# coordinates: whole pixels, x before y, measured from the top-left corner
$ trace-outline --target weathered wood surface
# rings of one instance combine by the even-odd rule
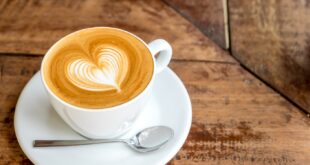
[[[225,4],[226,0],[170,0],[164,0],[164,1],[197,26],[200,30],[221,47],[226,49],[229,47],[228,38],[228,34],[224,34],[229,32],[225,30],[225,25],[227,25],[225,14],[227,9]]]
[[[65,34],[84,27],[104,25],[120,27],[136,33],[144,39],[149,41],[157,37],[167,38],[173,45],[175,51],[174,58],[170,66],[180,77],[184,82],[190,94],[193,107],[193,124],[188,138],[184,146],[169,163],[174,165],[183,164],[291,164],[307,164],[310,160],[310,119],[291,104],[246,71],[225,52],[213,43],[188,22],[160,1],[143,2],[129,1],[108,4],[98,0],[90,1],[32,1],[0,1],[0,147],[0,164],[31,164],[21,150],[17,142],[13,127],[13,118],[16,102],[21,91],[25,84],[39,68],[41,56],[52,43]],[[66,22],[69,16],[75,20]],[[16,8],[18,12],[9,12]],[[3,22],[7,23],[8,31]],[[16,53],[21,55],[13,55],[9,53]],[[32,53],[39,55],[28,55]]]
[[[31,0],[2,0],[0,3],[0,52],[17,53],[44,54],[53,43],[65,35],[74,31],[88,27],[101,26],[109,26],[121,28],[129,31],[139,36],[147,42],[157,38],[163,38],[170,42],[176,54],[173,58],[178,59],[226,61],[234,61],[231,57],[213,56],[218,51],[223,51],[215,46],[208,46],[215,44],[206,37],[193,25],[163,2],[158,0],[146,1],[129,1],[91,0],[86,1],[82,0],[49,0],[45,1]],[[200,54],[205,51],[204,55]]]
[[[310,160],[310,120],[305,115],[275,92],[244,70],[237,64],[228,63],[200,62],[191,62],[180,60],[175,60],[169,65],[180,77],[184,82],[188,90],[191,97],[193,108],[193,121],[191,131],[186,143],[181,150],[169,164],[283,164],[307,164]],[[0,78],[0,130],[1,134],[0,139],[0,160],[1,164],[11,164],[30,163],[21,150],[16,140],[13,127],[13,119],[15,104],[22,89],[26,83],[39,68],[40,62],[42,58],[39,56],[23,56],[1,55],[0,60],[1,73]]]
[[[229,0],[230,21],[231,43],[232,54],[242,63],[261,78],[310,113],[310,17],[310,0],[305,1],[299,0],[294,1],[290,0],[271,0],[267,1],[257,0]]]
[[[190,63],[174,62],[171,66],[184,82],[190,94],[193,105],[193,121],[191,131],[185,145],[175,158],[172,160],[172,164],[261,164],[308,164],[310,160],[310,141],[310,120],[305,115],[275,92],[247,72],[238,65],[230,64],[203,63]]]
[[[31,56],[25,57],[20,57],[4,55],[0,55],[0,147],[0,164],[32,164],[24,154],[19,146],[15,135],[14,128],[14,116],[15,106],[20,93],[26,83],[39,68],[40,62],[43,57],[35,57]]]

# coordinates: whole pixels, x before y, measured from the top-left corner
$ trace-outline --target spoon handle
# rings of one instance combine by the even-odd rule
[[[71,146],[82,145],[93,144],[104,143],[121,142],[125,142],[125,140],[121,139],[102,139],[98,140],[34,140],[33,146],[36,147],[43,147],[60,146]]]

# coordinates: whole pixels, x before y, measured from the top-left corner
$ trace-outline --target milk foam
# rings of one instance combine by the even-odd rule
[[[128,59],[125,53],[120,50],[116,48],[108,47],[110,48],[105,48],[101,49],[99,54],[95,54],[91,60],[87,58],[75,59],[69,62],[67,69],[67,77],[70,81],[72,83],[76,86],[85,90],[94,91],[103,91],[114,90],[121,91],[120,84],[126,76],[128,69]]]

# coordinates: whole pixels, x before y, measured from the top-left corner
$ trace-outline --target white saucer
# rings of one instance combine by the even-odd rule
[[[38,139],[84,139],[71,129],[57,114],[50,105],[42,83],[40,77],[40,73],[36,73],[23,90],[17,103],[14,121],[15,130],[18,141],[22,149],[31,161],[36,164],[50,165],[72,164],[76,165],[81,164],[101,164],[114,164],[112,165],[125,164],[164,164],[174,157],[185,141],[190,129],[192,117],[191,102],[188,94],[183,84],[173,71],[166,69],[156,76],[152,97],[147,106],[138,118],[133,128],[124,137],[129,137],[138,131],[149,126],[160,125],[164,125],[173,128],[175,132],[174,137],[166,146],[156,151],[148,153],[138,153],[132,150],[124,144],[115,143],[68,147],[36,148],[32,148],[33,140]]]

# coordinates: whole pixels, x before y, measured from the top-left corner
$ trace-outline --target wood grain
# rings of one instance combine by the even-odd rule
[[[238,65],[206,63],[172,63],[171,67],[181,78],[184,82],[190,94],[193,106],[193,121],[191,131],[186,143],[176,157],[173,159],[172,164],[275,164],[306,164],[310,161],[309,153],[310,141],[310,120],[305,115],[275,92],[247,72]],[[188,69],[184,70],[183,67]]]
[[[148,42],[157,38],[163,38],[170,42],[174,50],[175,54],[172,58],[179,59],[225,61],[234,61],[231,57],[227,56],[218,55],[212,56],[222,49],[212,45],[216,45],[202,34],[197,28],[160,0],[144,1],[127,1],[91,0],[87,1],[81,0],[57,0],[53,1],[49,0],[45,1],[31,0],[1,0],[0,5],[0,52],[17,53],[44,54],[53,43],[65,35],[77,30],[89,27],[100,26],[109,26],[116,27],[127,30],[139,36],[143,39]],[[201,52],[206,52],[202,55],[201,56]]]
[[[196,62],[191,62],[180,60],[173,60],[170,66],[180,77],[184,82],[190,94],[193,107],[193,122],[190,134],[184,146],[169,164],[284,164],[305,164],[310,161],[310,149],[310,120],[296,108],[275,92],[244,70],[238,64],[230,63]],[[42,58],[39,56],[22,56],[2,55],[0,58],[0,67],[2,68],[0,86],[0,130],[1,134],[0,139],[0,152],[1,164],[15,164],[30,163],[19,147],[13,129],[13,118],[16,101],[24,85],[39,68],[39,65]]]
[[[243,64],[269,84],[307,111],[310,112],[310,24],[310,1],[271,0],[267,1],[255,0],[229,0],[229,6],[230,16],[231,46],[232,54]]]
[[[190,94],[193,108],[193,121],[190,133],[184,146],[168,164],[174,165],[223,164],[307,164],[310,160],[310,119],[277,93],[246,71],[224,51],[207,38],[195,27],[163,2],[158,0],[148,1],[105,1],[95,0],[91,1],[73,0],[56,1],[20,0],[2,0],[0,4],[0,144],[0,164],[32,164],[22,152],[17,142],[13,127],[13,120],[16,102],[22,89],[27,82],[38,69],[44,53],[53,43],[64,35],[78,29],[94,26],[111,26],[123,28],[137,34],[147,41],[160,37],[165,38],[172,43],[174,50],[174,58],[170,66],[181,78]],[[304,60],[288,63],[292,57],[284,61],[286,67],[293,67],[292,71],[281,71],[286,76],[294,75],[296,79],[287,78],[293,84],[286,89],[296,88],[305,83],[301,77],[307,73],[307,63],[303,64]],[[251,52],[255,52],[255,41],[251,38],[261,37],[270,45],[267,50],[273,55],[271,50],[272,44],[276,47],[279,41],[268,42],[264,35],[257,35],[249,32],[257,29],[241,29],[256,23],[241,20],[233,25],[241,27],[240,31],[234,31],[247,37],[250,43]],[[240,8],[231,0],[230,7],[236,7],[232,12],[236,18],[246,18],[252,13],[247,13]],[[267,8],[272,1],[253,1],[247,10],[251,11],[252,3],[265,4],[261,9],[253,11],[253,17],[262,10],[267,13],[272,9]],[[243,44],[247,44],[245,38],[239,37],[240,41],[236,39],[233,51],[235,53],[241,50]],[[269,21],[266,16],[260,18],[266,21],[260,27],[266,27],[266,35],[273,36],[275,32],[269,33],[267,25],[272,24],[273,19]],[[262,52],[262,60],[256,58],[257,62],[269,61],[262,50],[258,48],[257,52]],[[262,65],[266,74],[268,69],[275,73],[269,65]],[[289,44],[284,45],[286,50],[292,50]],[[289,25],[299,29],[301,25]],[[308,1],[293,1],[297,4]],[[248,1],[240,1],[241,6]],[[301,8],[299,12],[309,12]],[[281,69],[282,64],[274,66]],[[272,56],[272,60],[279,58]],[[300,44],[299,38],[295,41]],[[278,5],[283,5],[283,0]],[[257,45],[263,44],[256,41]],[[297,22],[302,18],[296,18]],[[304,68],[299,70],[295,68]]]
[[[20,93],[23,88],[27,82],[39,69],[40,62],[42,58],[41,57],[29,56],[18,57],[14,56],[10,57],[10,55],[1,55],[0,58],[0,147],[0,164],[32,164],[24,154],[20,148],[17,141],[14,130],[14,118],[15,106]]]
[[[223,0],[203,0],[205,1],[197,0],[163,0],[171,6],[182,15],[189,20],[194,24],[209,38],[221,47],[225,49],[229,47],[226,37],[228,34],[226,35],[225,24],[225,20],[224,11],[227,8],[224,5]]]

